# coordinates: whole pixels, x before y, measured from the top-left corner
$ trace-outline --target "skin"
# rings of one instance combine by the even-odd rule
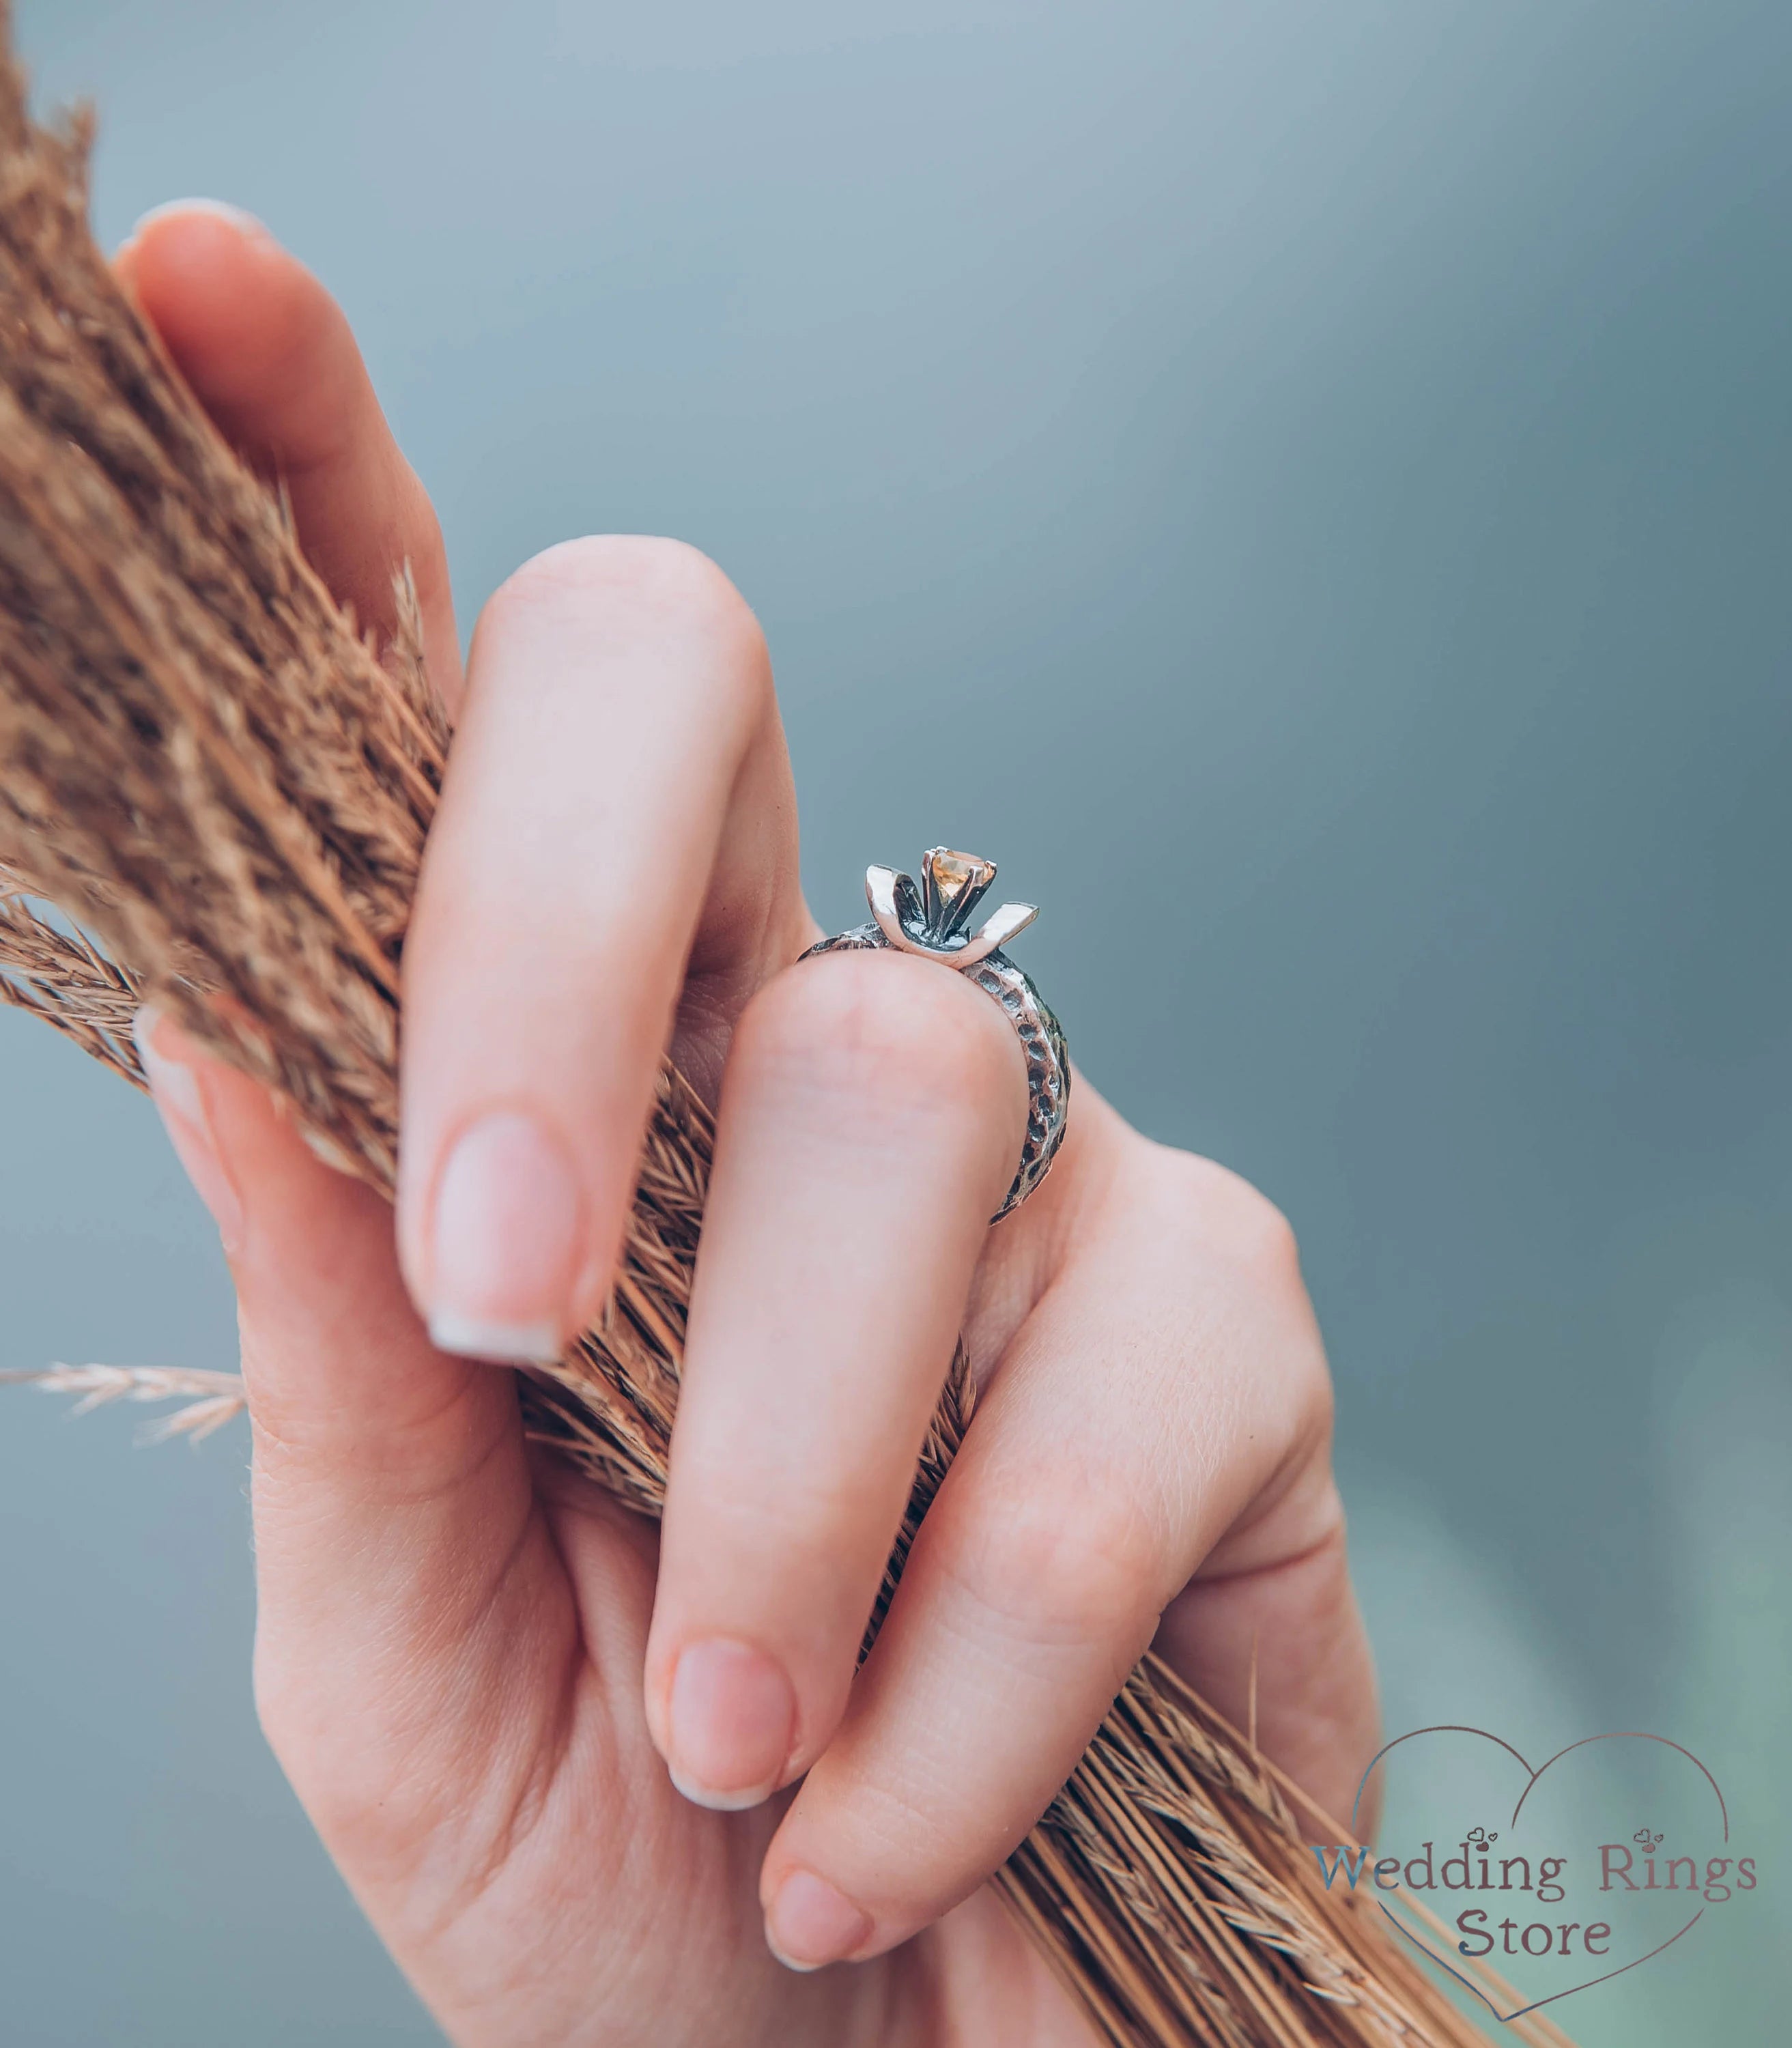
[[[1026,1097],[1018,1045],[996,1006],[952,973],[890,952],[792,963],[818,933],[799,888],[795,803],[763,637],[716,566],[670,541],[573,541],[525,565],[487,605],[462,677],[441,540],[425,495],[392,440],[343,317],[316,281],[245,216],[188,204],[152,216],[118,256],[119,272],[225,433],[288,490],[309,556],[364,620],[389,623],[393,564],[413,564],[456,742],[406,952],[401,1181],[397,1212],[318,1162],[275,1103],[149,1014],[139,1028],[170,1137],[218,1223],[237,1288],[254,1439],[258,1705],[270,1740],[347,1883],[448,2034],[460,2044],[1085,2043],[1093,2038],[984,1883],[1067,1777],[1131,1664],[1150,1645],[1239,1722],[1255,1666],[1259,1741],[1322,1806],[1345,1813],[1377,1738],[1372,1671],[1347,1572],[1325,1356],[1285,1220],[1235,1175],[1132,1131],[1079,1076],[1069,1140],[1045,1187],[1013,1218],[987,1228],[1018,1158]],[[635,1519],[524,1444],[509,1357],[570,1335],[604,1300],[656,1062],[666,1044],[719,1107],[720,1139],[663,1528]],[[854,1658],[926,1422],[961,1327],[977,1370],[978,1412],[864,1671]]]

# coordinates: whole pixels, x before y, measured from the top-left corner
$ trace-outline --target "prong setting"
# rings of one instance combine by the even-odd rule
[[[875,919],[888,944],[899,950],[916,953],[964,972],[978,965],[1035,920],[1038,906],[1012,903],[1001,905],[972,935],[963,929],[993,883],[997,871],[995,863],[948,848],[934,847],[924,855],[921,886],[904,872],[875,864],[867,870],[867,896]]]

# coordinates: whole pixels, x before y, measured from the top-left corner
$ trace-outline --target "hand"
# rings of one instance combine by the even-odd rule
[[[390,439],[343,319],[316,281],[251,222],[191,207],[155,217],[120,254],[120,270],[223,431],[288,490],[310,557],[363,619],[386,620],[393,565],[413,563],[456,739],[407,949],[398,1212],[319,1164],[269,1097],[153,1017],[142,1034],[173,1140],[218,1221],[238,1289],[254,1438],[258,1702],[270,1742],[363,1906],[449,2034],[461,2044],[1086,2042],[1087,2030],[984,1884],[1069,1775],[1131,1666],[1150,1644],[1239,1720],[1255,1668],[1261,1743],[1323,1804],[1345,1813],[1375,1740],[1371,1668],[1348,1581],[1323,1354],[1286,1224],[1224,1169],[1145,1141],[1078,1079],[1068,1141],[1045,1188],[1007,1221],[986,1228],[1015,1169],[1026,1104],[1018,1045],[999,1008],[960,976],[890,952],[794,961],[819,933],[800,894],[793,786],[762,639],[746,605],[711,563],[665,541],[580,540],[521,569],[487,606],[462,682],[441,542],[425,497]],[[485,1361],[545,1358],[601,1309],[623,1222],[654,1070],[666,1045],[720,1108],[717,1150],[662,1528],[638,1520],[523,1441],[514,1375]],[[960,1328],[980,1387],[976,1416],[863,1672],[855,1656]]]

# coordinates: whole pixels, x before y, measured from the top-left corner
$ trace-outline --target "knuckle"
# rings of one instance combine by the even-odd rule
[[[1234,1176],[1238,1194],[1231,1220],[1235,1234],[1235,1255],[1244,1267],[1262,1277],[1283,1286],[1301,1285],[1298,1245],[1291,1223],[1274,1203]]]
[[[1199,1240],[1210,1256],[1217,1255],[1247,1278],[1280,1291],[1291,1288],[1303,1290],[1297,1240],[1290,1222],[1276,1204],[1240,1176],[1207,1158],[1166,1150],[1159,1154],[1160,1198],[1166,1218],[1177,1236]]]
[[[338,1701],[318,1688],[313,1670],[295,1669],[291,1650],[277,1658],[258,1646],[254,1670],[254,1701],[263,1734],[308,1817],[333,1858],[363,1883],[400,1896],[417,1931],[454,1921],[533,1829],[542,1811],[547,1782],[534,1761],[519,1756],[482,1780],[475,1780],[471,1753],[448,1754],[465,1790],[458,1801],[444,1799],[444,1754],[419,1707],[426,1689],[418,1684],[397,1705],[345,1716]]]
[[[401,1775],[378,1741],[347,1740],[305,1675],[258,1644],[254,1663],[254,1696],[258,1719],[267,1743],[316,1829],[339,1854],[351,1849],[377,1853],[405,1833],[406,1819]]]
[[[276,1666],[267,1652],[265,1637],[257,1642],[252,1667],[253,1698],[258,1720],[266,1739],[290,1779],[295,1775],[290,1759],[301,1756],[300,1716],[295,1710],[294,1690],[287,1675]]]
[[[999,1086],[1006,1021],[979,991],[934,965],[887,952],[832,955],[773,980],[754,999],[742,1022],[734,1057],[751,1070],[774,1069],[808,1092],[889,1107],[903,1115],[936,1107],[956,1114],[976,1109]]]
[[[569,592],[625,593],[661,601],[720,608],[731,603],[744,604],[724,574],[713,561],[689,545],[668,538],[625,535],[591,535],[569,539],[548,547],[518,567],[502,584],[491,602],[504,603]]]
[[[1296,1391],[1294,1418],[1295,1441],[1301,1449],[1309,1454],[1329,1454],[1333,1441],[1336,1403],[1335,1388],[1328,1371],[1322,1362],[1304,1375]]]
[[[1162,1546],[1138,1490],[1080,1469],[1052,1476],[1033,1468],[1014,1486],[996,1490],[972,1533],[958,1544],[952,1571],[979,1616],[998,1635],[1024,1643],[1069,1645],[1128,1639],[1147,1627],[1162,1604]]]
[[[1296,1447],[1310,1448],[1330,1443],[1334,1400],[1332,1382],[1301,1266],[1295,1231],[1278,1207],[1242,1177],[1208,1158],[1160,1150],[1148,1185],[1153,1212],[1157,1216],[1167,1301],[1180,1305],[1192,1328],[1211,1332],[1213,1304],[1228,1302],[1228,1313],[1251,1331],[1252,1382],[1260,1396],[1273,1396],[1276,1437]],[[1235,1336],[1225,1340],[1228,1352],[1236,1344]],[[1190,1356],[1208,1357],[1204,1346]]]
[[[686,638],[696,635],[717,643],[730,670],[769,686],[770,671],[764,636],[754,615],[732,582],[713,560],[685,542],[655,537],[598,534],[568,540],[546,549],[514,570],[488,600],[479,621],[482,634],[526,617],[573,607],[585,616],[599,605],[607,630],[618,630],[632,620],[658,634],[671,630]]]

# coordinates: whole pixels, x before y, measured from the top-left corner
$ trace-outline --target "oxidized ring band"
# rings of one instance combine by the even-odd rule
[[[1018,1207],[1044,1179],[1065,1135],[1071,1077],[1067,1045],[1059,1022],[1026,974],[1000,948],[1035,919],[1035,906],[1005,903],[971,934],[964,929],[996,876],[995,863],[939,847],[925,853],[920,889],[909,875],[875,865],[867,869],[866,887],[874,921],[816,944],[804,958],[836,951],[891,948],[919,955],[964,975],[1000,1005],[1018,1037],[1026,1060],[1029,1097],[1028,1120],[1018,1171],[1005,1200],[991,1221],[999,1221]]]

